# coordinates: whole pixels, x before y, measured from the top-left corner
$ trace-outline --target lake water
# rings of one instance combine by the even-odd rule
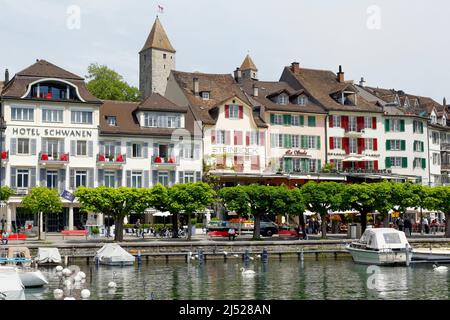
[[[195,261],[188,264],[183,261],[175,262],[143,261],[141,266],[121,267],[97,266],[80,262],[79,268],[87,274],[86,281],[80,288],[88,288],[91,292],[91,299],[113,300],[118,299],[134,300],[155,299],[159,300],[186,299],[198,300],[213,299],[229,299],[246,300],[261,299],[288,300],[305,299],[387,299],[391,300],[408,299],[449,299],[450,272],[446,273],[435,272],[430,264],[419,264],[409,267],[382,267],[368,270],[368,266],[354,264],[350,258],[308,260],[301,262],[294,258],[284,260],[271,259],[266,265],[259,261],[251,261],[248,267],[257,273],[252,277],[243,276],[240,269],[244,265],[241,260],[216,261],[210,260],[203,264]],[[60,279],[53,268],[41,269],[50,282],[47,287],[36,289],[26,289],[27,299],[54,299],[52,290],[62,287]],[[115,290],[108,289],[108,283],[114,279],[117,285]],[[71,294],[79,298],[80,290],[74,289]]]

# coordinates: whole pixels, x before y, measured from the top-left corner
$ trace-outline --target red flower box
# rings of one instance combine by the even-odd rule
[[[45,154],[45,153],[41,155],[41,160],[49,160],[48,154]]]
[[[170,158],[168,162],[171,163],[175,163],[175,159],[174,158]]]
[[[102,154],[101,153],[98,157],[98,161],[103,162],[106,160],[104,155]]]
[[[155,158],[155,163],[161,163],[162,161],[162,160],[159,156]]]
[[[46,94],[46,99],[52,99],[52,93],[50,92]]]
[[[116,162],[124,162],[124,158],[123,158],[122,154],[119,154],[116,159]]]
[[[1,159],[7,159],[8,157],[8,152],[7,151],[3,151],[1,154]]]
[[[60,156],[60,160],[63,161],[68,161],[69,159],[68,158],[68,154],[63,154]]]

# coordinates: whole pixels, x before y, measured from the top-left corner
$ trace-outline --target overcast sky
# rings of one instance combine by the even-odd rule
[[[359,80],[362,75],[366,78],[367,85],[399,89],[419,95],[431,96],[440,103],[445,95],[450,101],[450,36],[450,2],[446,0],[273,0],[126,0],[0,0],[0,79],[3,79],[3,71],[7,66],[13,74],[32,64],[37,58],[45,59],[83,77],[90,62],[105,64],[119,72],[132,85],[138,86],[138,53],[142,48],[157,14],[158,4],[165,9],[159,16],[172,44],[177,51],[177,70],[213,73],[231,73],[249,52],[258,68],[260,80],[278,80],[284,66],[296,60],[304,67],[337,71],[339,63],[343,66],[347,79]],[[66,13],[72,4],[81,8],[79,29],[75,15]]]

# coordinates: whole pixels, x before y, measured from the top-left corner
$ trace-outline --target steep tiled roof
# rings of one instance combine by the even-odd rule
[[[164,50],[170,52],[175,53],[176,51],[171,44],[167,35],[158,17],[157,17],[154,23],[150,33],[147,39],[141,52],[147,49],[151,48]]]
[[[248,70],[248,69],[257,71],[258,70],[256,66],[248,53],[244,60],[240,68],[242,70]]]
[[[36,61],[36,63],[21,71],[16,74],[16,75],[24,77],[43,77],[63,79],[70,80],[68,79],[75,80],[84,80],[84,79],[55,65],[51,63],[41,59]]]
[[[187,106],[179,106],[175,104],[171,101],[157,93],[152,93],[150,96],[140,103],[137,107],[138,110],[149,111],[159,111],[180,112],[187,112],[188,109]]]

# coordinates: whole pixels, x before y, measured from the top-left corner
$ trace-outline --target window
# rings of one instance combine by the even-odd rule
[[[167,54],[165,53],[163,53],[163,59],[166,59],[167,58]]]
[[[132,146],[132,157],[135,158],[142,158],[142,144],[138,143],[133,143]]]
[[[195,182],[194,179],[194,172],[190,172],[188,171],[184,173],[184,183],[191,183]]]
[[[136,188],[142,188],[142,171],[132,171],[131,180],[131,187]]]
[[[217,133],[217,144],[226,144],[226,134],[225,130],[218,130]]]
[[[168,186],[169,184],[169,174],[168,172],[160,171],[158,173],[158,182],[165,186]]]
[[[301,137],[298,135],[292,135],[292,148],[300,148],[301,146]]]
[[[350,149],[350,153],[357,153],[357,139],[355,138],[350,138],[349,141]]]
[[[157,127],[157,115],[155,114],[149,113],[145,113],[144,116],[144,126],[147,127]]]
[[[258,131],[252,131],[250,134],[250,145],[259,145],[260,143],[260,136]]]
[[[416,120],[414,120],[413,123],[413,132],[416,133],[423,133],[423,123]]]
[[[93,122],[93,112],[91,111],[72,111],[71,114],[71,122],[74,124],[92,124]]]
[[[440,141],[440,137],[438,132],[432,131],[432,143],[434,144],[438,144],[440,143],[439,139]]]
[[[390,158],[391,160],[391,167],[396,167],[401,168],[402,166],[402,157],[392,157]]]
[[[393,151],[400,151],[401,149],[401,140],[390,140],[391,146],[390,150]]]
[[[116,179],[116,175],[115,171],[105,171],[104,174],[104,185],[105,187],[109,187],[113,188],[116,187],[115,181]]]
[[[341,159],[336,159],[331,161],[334,163],[334,168],[338,171],[343,171],[343,163]]]
[[[63,121],[63,110],[59,110],[43,109],[42,112],[42,121],[46,123],[62,123]]]
[[[371,129],[372,127],[372,117],[364,117],[364,128],[367,128]]]
[[[174,113],[163,113],[149,112],[145,112],[143,118],[144,116],[144,121],[143,126],[146,127],[172,128],[181,128],[181,115]]]
[[[365,141],[365,150],[374,150],[374,144],[373,140],[375,139],[370,138],[366,138]]]
[[[29,155],[30,153],[30,140],[28,139],[18,138],[17,143],[18,144],[17,149],[17,153],[23,155]]]
[[[47,182],[47,187],[53,189],[57,189],[58,187],[58,175],[57,170],[47,170],[46,174]]]
[[[317,147],[317,136],[308,136],[308,148],[311,149],[316,149]]]
[[[300,117],[297,115],[293,115],[291,118],[291,124],[294,126],[300,126]]]
[[[423,149],[423,142],[419,141],[414,141],[414,151],[417,152],[421,152],[425,151]]]
[[[285,95],[279,95],[277,100],[278,104],[286,105],[288,101],[288,97]]]
[[[104,153],[105,157],[107,159],[113,160],[114,159],[116,155],[115,151],[115,147],[116,147],[114,142],[107,142],[104,144],[105,154]]]
[[[305,96],[299,96],[297,99],[297,103],[298,105],[302,105],[303,106],[307,104],[308,100],[309,99]]]
[[[34,121],[34,109],[30,108],[16,107],[12,107],[11,110],[11,114],[12,120],[17,121]]]
[[[28,188],[29,186],[29,170],[27,169],[18,169],[17,171],[17,175],[16,182],[17,188]]]
[[[185,144],[182,146],[183,150],[183,158],[188,159],[192,159],[193,157],[193,148],[191,144]]]
[[[203,100],[209,100],[210,98],[210,93],[205,91],[201,93],[201,96]]]
[[[354,116],[349,116],[349,131],[352,132],[357,132],[357,118]]]
[[[77,141],[76,144],[76,155],[79,156],[87,156],[87,141]]]
[[[400,119],[392,119],[391,121],[392,127],[392,131],[395,132],[400,132],[401,130]]]
[[[278,147],[282,148],[283,146],[283,136],[284,135],[281,134],[277,135],[277,147]]]
[[[175,128],[179,127],[179,118],[176,116],[167,116],[167,128]]]
[[[335,137],[333,138],[334,142],[334,149],[342,149],[342,138],[338,137]]]
[[[59,145],[60,141],[57,139],[47,139],[45,142],[46,146],[46,150],[45,151],[49,156],[50,157],[57,158],[53,160],[56,160],[58,157]]]
[[[333,127],[341,127],[341,116],[337,115],[333,115],[332,118],[333,116]]]
[[[434,153],[432,154],[433,160],[433,165],[441,165],[441,160],[440,153]]]
[[[108,116],[106,117],[107,123],[110,126],[117,126],[117,120],[115,116]]]
[[[76,170],[75,173],[75,188],[77,188],[83,186],[87,186],[87,171],[83,170]]]
[[[274,124],[281,125],[283,125],[284,121],[283,120],[283,115],[277,114],[275,114],[274,117]]]
[[[229,105],[229,118],[232,119],[239,119],[239,106],[237,105]]]
[[[436,115],[432,114],[434,115],[431,115],[431,122],[432,124],[436,124],[437,123],[437,119]]]
[[[383,236],[386,244],[401,244],[401,241],[399,235],[396,233],[384,233]]]
[[[317,164],[317,160],[315,159],[309,159],[309,166],[310,172],[316,172],[318,171]]]

